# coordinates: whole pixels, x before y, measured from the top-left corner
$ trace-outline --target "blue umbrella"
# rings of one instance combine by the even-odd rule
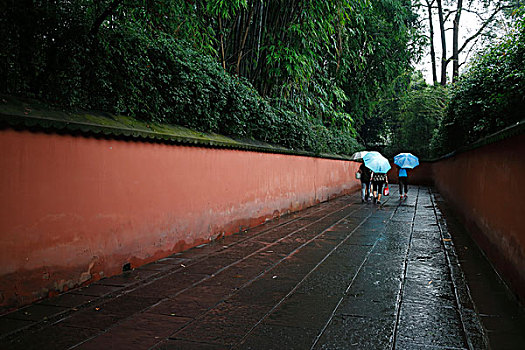
[[[399,166],[399,167],[408,169],[412,169],[419,165],[419,160],[417,157],[410,153],[400,153],[394,157],[394,163]]]
[[[366,167],[367,167],[375,173],[387,173],[391,167],[389,161],[378,152],[372,150],[363,156],[363,160]]]

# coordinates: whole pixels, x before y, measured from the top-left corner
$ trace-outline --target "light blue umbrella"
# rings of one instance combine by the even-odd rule
[[[371,151],[363,156],[363,160],[366,167],[367,167],[375,173],[387,173],[391,167],[389,161],[383,156],[379,152]]]
[[[419,165],[419,160],[417,157],[410,153],[400,153],[394,157],[394,163],[399,166],[399,167],[408,169],[412,169]]]

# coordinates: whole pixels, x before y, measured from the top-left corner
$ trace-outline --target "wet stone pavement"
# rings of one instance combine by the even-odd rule
[[[358,194],[342,197],[281,218],[244,232],[169,257],[159,261],[40,302],[0,317],[0,347],[4,349],[345,349],[525,349],[525,318],[522,310],[470,240],[440,197],[428,187],[413,187],[405,201],[391,195],[381,206],[361,204]]]

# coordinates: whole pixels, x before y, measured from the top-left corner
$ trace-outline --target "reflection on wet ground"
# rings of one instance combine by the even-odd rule
[[[381,206],[361,203],[357,194],[336,199],[203,246],[179,253],[162,260],[39,303],[0,317],[0,344],[7,349],[256,349],[478,349],[523,349],[525,320],[523,312],[437,194],[427,187],[414,187],[406,200],[389,199]]]

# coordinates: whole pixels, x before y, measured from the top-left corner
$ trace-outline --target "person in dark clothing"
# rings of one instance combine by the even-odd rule
[[[407,170],[403,168],[399,168],[398,179],[399,187],[400,199],[407,198],[408,187],[407,174]]]
[[[373,187],[373,194],[374,198],[373,199],[374,203],[381,204],[381,198],[384,184],[388,184],[388,181],[387,174],[383,173],[373,173],[371,179]]]
[[[359,168],[358,173],[360,173],[360,179],[362,188],[361,191],[362,199],[362,203],[363,203],[369,199],[370,195],[370,187],[371,173],[370,169],[367,168],[364,163],[362,163]]]

